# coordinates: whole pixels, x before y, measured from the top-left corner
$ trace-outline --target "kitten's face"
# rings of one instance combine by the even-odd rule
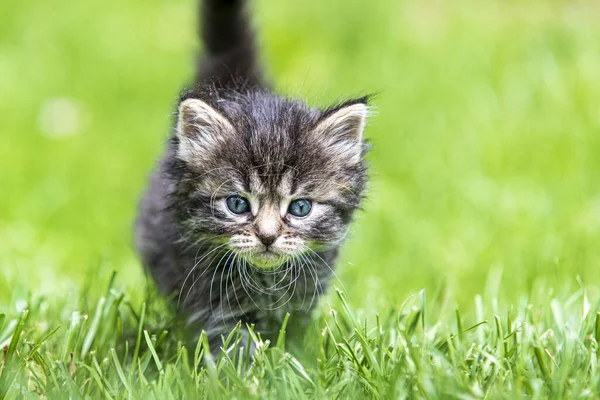
[[[347,233],[352,214],[359,205],[366,179],[363,158],[364,148],[362,136],[367,109],[364,103],[353,103],[327,113],[308,109],[298,103],[261,95],[243,102],[219,103],[220,111],[198,99],[186,99],[180,105],[177,129],[177,156],[185,165],[185,178],[180,183],[179,196],[186,198],[186,226],[200,237],[208,236],[232,251],[232,256],[243,258],[256,268],[273,269],[302,254],[338,245]]]
[[[318,249],[338,242],[343,231],[344,222],[340,220],[336,208],[328,202],[336,198],[337,193],[324,185],[320,188],[304,186],[302,180],[295,178],[293,170],[288,169],[280,174],[280,179],[272,185],[269,179],[263,179],[257,170],[248,173],[248,185],[232,189],[234,194],[218,199],[214,206],[229,223],[231,234],[228,243],[230,247],[243,257],[250,260],[253,265],[260,268],[271,268],[280,265],[284,262],[305,252]]]
[[[312,232],[327,215],[333,212],[325,205],[308,199],[309,193],[298,198],[289,192],[289,184],[282,181],[277,196],[262,196],[252,193],[261,193],[252,190],[248,193],[236,194],[220,200],[218,206],[223,214],[228,215],[232,223],[232,233],[228,242],[229,246],[242,256],[250,260],[252,264],[260,268],[266,268],[275,267],[292,258],[298,256],[312,248],[318,247],[319,243],[313,240],[314,235]]]

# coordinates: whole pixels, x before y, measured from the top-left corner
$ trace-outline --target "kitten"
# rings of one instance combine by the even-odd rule
[[[173,134],[141,201],[136,228],[137,248],[145,265],[163,292],[173,293],[178,306],[195,332],[206,330],[213,354],[220,351],[221,335],[227,335],[237,322],[255,325],[256,330],[266,336],[275,334],[287,312],[298,322],[305,321],[330,280],[340,244],[344,239],[355,211],[359,208],[367,179],[364,158],[367,148],[362,137],[368,110],[365,97],[343,102],[323,110],[310,107],[299,101],[279,96],[270,91],[261,74],[252,33],[242,0],[203,0],[201,37],[206,48],[199,63],[195,87],[180,98]]]

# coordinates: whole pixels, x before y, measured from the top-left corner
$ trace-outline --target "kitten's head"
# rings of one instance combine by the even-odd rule
[[[191,94],[183,97],[178,108],[178,117],[173,143],[175,166],[177,203],[187,233],[195,237],[208,237],[251,263],[255,267],[264,269],[275,268],[291,258],[312,250],[316,251],[337,246],[345,236],[354,211],[359,207],[366,181],[366,168],[363,157],[367,149],[362,137],[368,110],[365,98],[349,101],[324,110],[309,108],[302,103],[261,92],[214,97]]]

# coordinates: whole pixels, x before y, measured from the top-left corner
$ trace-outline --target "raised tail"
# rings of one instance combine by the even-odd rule
[[[260,68],[256,47],[255,38],[246,9],[247,1],[243,0],[200,0],[200,12],[201,12],[199,33],[204,44],[204,50],[199,61],[196,74],[196,83],[202,85],[209,84],[219,88],[238,89],[248,87],[261,87],[265,86]]]

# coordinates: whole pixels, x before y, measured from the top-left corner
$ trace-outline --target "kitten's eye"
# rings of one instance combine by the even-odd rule
[[[226,200],[227,205],[230,211],[236,214],[242,214],[246,213],[250,211],[250,206],[248,201],[244,198],[239,196],[233,195],[234,196],[229,196]]]
[[[310,213],[312,205],[310,201],[305,199],[299,199],[291,202],[288,208],[288,212],[294,216],[299,217],[305,217]]]

